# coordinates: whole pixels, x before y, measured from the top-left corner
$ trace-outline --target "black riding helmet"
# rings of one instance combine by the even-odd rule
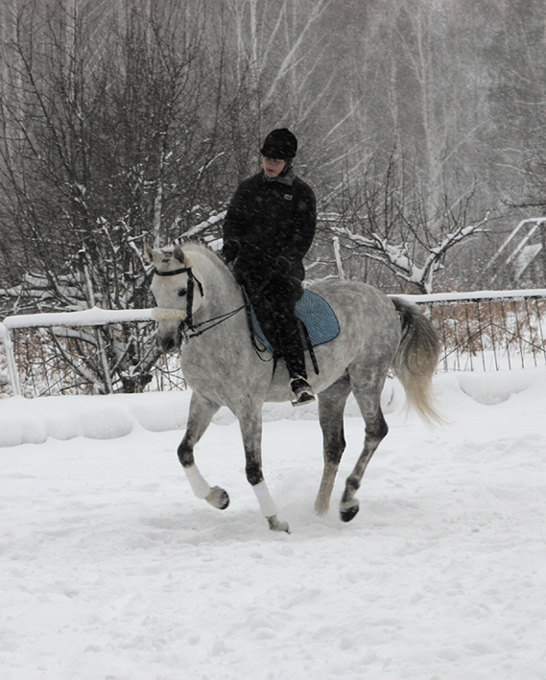
[[[279,159],[288,161],[294,158],[296,154],[298,144],[295,135],[286,128],[272,130],[266,137],[260,152],[264,157]]]

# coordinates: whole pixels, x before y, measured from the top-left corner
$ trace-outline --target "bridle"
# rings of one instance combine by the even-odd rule
[[[188,278],[186,304],[186,313],[180,324],[179,331],[184,340],[186,340],[200,335],[230,318],[246,307],[245,303],[232,311],[207,319],[194,325],[193,318],[193,303],[196,284],[202,297],[204,296],[204,290],[202,284],[193,272],[191,267],[181,267],[177,269],[169,271],[160,271],[155,266],[151,273],[161,277],[174,276],[184,273],[187,273]]]
[[[161,277],[175,276],[184,273],[188,275],[186,307],[186,324],[190,329],[194,330],[193,319],[193,305],[195,285],[197,283],[201,296],[204,295],[203,287],[200,281],[194,275],[191,267],[182,267],[171,271],[161,271],[156,268],[152,269],[154,274]]]

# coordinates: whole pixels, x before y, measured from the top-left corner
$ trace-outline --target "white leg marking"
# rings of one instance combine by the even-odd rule
[[[276,505],[271,496],[265,481],[263,481],[253,486],[254,491],[258,501],[262,514],[266,517],[270,517],[277,514],[277,510]]]
[[[197,498],[204,499],[211,492],[211,488],[202,476],[199,470],[195,464],[184,468],[185,473],[194,493]]]

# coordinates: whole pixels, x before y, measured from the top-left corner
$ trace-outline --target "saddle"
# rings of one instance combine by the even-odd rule
[[[340,332],[340,326],[337,316],[328,302],[321,296],[309,290],[305,290],[303,296],[296,302],[295,309],[296,317],[299,321],[299,329],[303,347],[310,351],[316,373],[319,373],[315,357],[312,348],[335,340]],[[256,349],[262,352],[266,350],[273,354],[273,346],[261,328],[252,306],[246,293],[243,289],[248,311],[249,327]]]

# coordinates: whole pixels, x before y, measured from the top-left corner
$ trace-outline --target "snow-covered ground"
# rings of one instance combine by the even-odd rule
[[[220,413],[197,448],[198,463],[210,483],[225,486],[232,501],[223,513],[194,498],[175,457],[188,402],[188,393],[0,400],[0,484],[3,531],[0,542],[0,664],[2,680],[357,680],[515,680],[544,680],[546,665],[546,553],[545,540],[546,368],[501,374],[439,375],[435,389],[449,423],[430,430],[413,415],[405,416],[400,389],[392,383],[384,396],[390,432],[370,464],[360,494],[361,512],[349,525],[339,522],[336,509],[343,483],[362,446],[363,425],[352,403],[346,419],[347,446],[329,515],[320,519],[311,512],[321,470],[321,436],[314,409],[291,410],[289,406],[267,406],[264,433],[264,471],[283,518],[290,522],[292,535],[269,532],[244,477],[244,462],[237,425],[226,411]]]

